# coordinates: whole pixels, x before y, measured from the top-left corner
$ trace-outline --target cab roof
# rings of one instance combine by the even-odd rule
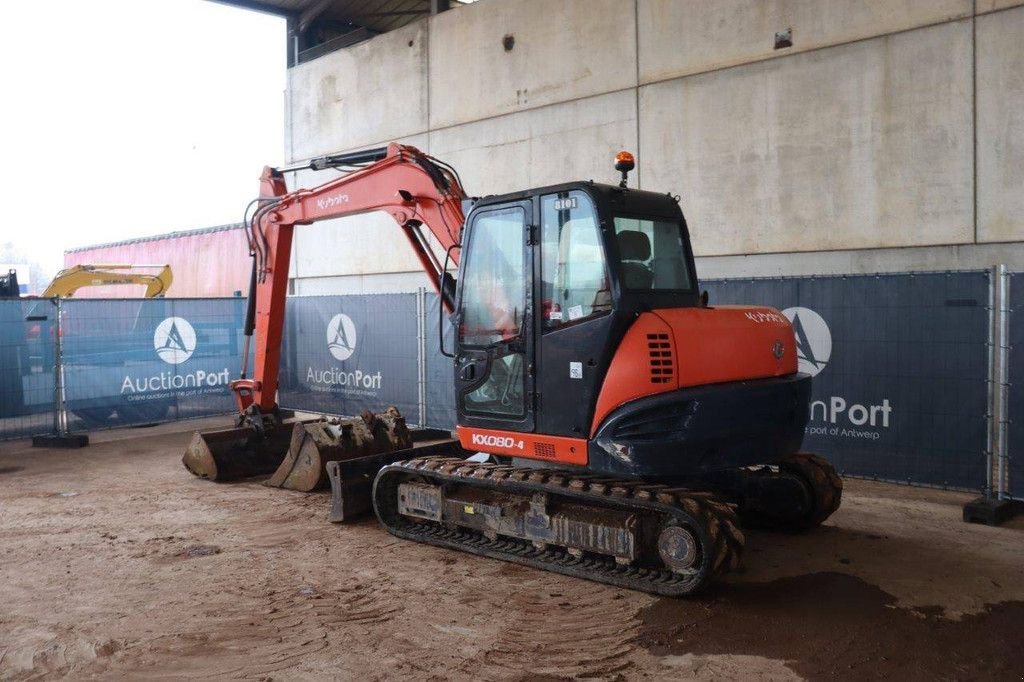
[[[598,210],[609,209],[614,212],[623,212],[634,214],[671,217],[676,220],[682,216],[677,197],[667,193],[661,193],[588,181],[575,181],[496,195],[491,195],[479,198],[473,205],[473,210],[495,205],[526,200],[536,196],[580,190],[590,195],[598,206]]]

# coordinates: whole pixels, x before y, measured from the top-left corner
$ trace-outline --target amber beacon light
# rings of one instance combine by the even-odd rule
[[[624,150],[617,153],[615,159],[615,170],[619,171],[622,175],[619,186],[623,188],[627,187],[627,182],[628,172],[635,168],[635,161],[634,156],[629,152]]]

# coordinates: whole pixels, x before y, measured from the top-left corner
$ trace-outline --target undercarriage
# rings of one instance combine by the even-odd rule
[[[452,457],[424,457],[383,466],[374,481],[373,508],[382,524],[396,536],[619,586],[669,596],[685,596],[695,593],[713,579],[740,566],[744,542],[741,524],[793,532],[817,526],[840,506],[842,483],[829,463],[816,456],[801,452],[774,467],[747,468],[723,473],[719,478],[730,486],[717,489],[705,478],[685,486],[652,483],[558,470],[474,462]]]
[[[478,462],[444,431],[408,429],[402,416],[393,408],[379,415],[367,413],[356,419],[302,420],[274,425],[260,438],[247,427],[196,435],[183,461],[198,476],[215,480],[271,475],[267,485],[308,492],[331,485],[330,522],[346,522],[373,509],[383,525],[396,536],[610,584],[670,596],[693,594],[718,576],[739,567],[742,558],[745,527],[797,533],[820,525],[840,506],[843,484],[832,465],[817,455],[798,452],[770,465],[735,467],[674,478],[649,479],[611,475],[578,468],[552,468],[543,461],[493,457]]]

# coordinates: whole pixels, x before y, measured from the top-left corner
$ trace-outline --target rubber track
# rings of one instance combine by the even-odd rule
[[[815,502],[814,509],[794,530],[807,530],[818,526],[822,523],[838,509],[841,503],[843,487],[843,483],[832,464],[825,459],[812,453],[801,452],[796,454],[779,464],[780,470],[789,472],[801,477],[812,487]]]
[[[374,510],[385,528],[398,537],[455,549],[626,588],[667,596],[685,596],[697,592],[712,579],[740,565],[744,541],[734,509],[716,498],[713,493],[649,484],[640,481],[612,479],[596,475],[574,475],[570,472],[556,470],[512,467],[441,457],[426,457],[395,463],[381,469],[374,483]],[[703,528],[698,539],[709,551],[702,555],[701,568],[695,575],[681,575],[666,569],[617,564],[613,558],[589,554],[574,558],[563,548],[551,546],[539,550],[530,541],[499,536],[493,541],[477,530],[450,527],[434,522],[412,521],[398,514],[394,494],[383,494],[382,486],[397,492],[397,483],[418,475],[436,482],[454,482],[512,493],[528,494],[544,492],[580,503],[592,502],[606,508],[610,505],[627,509],[645,509],[672,516]],[[398,476],[393,486],[382,484],[387,478]],[[383,501],[391,508],[384,511],[379,507]]]

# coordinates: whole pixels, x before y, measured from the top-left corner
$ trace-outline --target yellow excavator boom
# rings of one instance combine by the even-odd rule
[[[145,297],[150,298],[165,295],[173,280],[170,265],[160,265],[101,264],[99,265],[76,265],[59,272],[41,296],[45,298],[56,297],[72,297],[77,290],[86,286],[135,284],[146,286]],[[156,274],[149,273],[127,272],[132,270],[160,268]]]

